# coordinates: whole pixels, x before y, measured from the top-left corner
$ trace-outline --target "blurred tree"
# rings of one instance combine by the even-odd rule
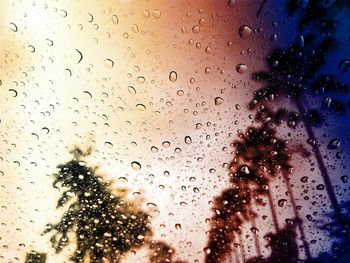
[[[285,229],[280,230],[273,200],[269,186],[269,181],[279,174],[289,174],[291,169],[290,158],[290,154],[287,148],[287,142],[280,139],[275,135],[275,130],[268,125],[262,125],[259,127],[249,127],[246,132],[238,134],[240,139],[233,142],[235,149],[235,156],[229,166],[230,174],[230,187],[222,192],[220,196],[215,198],[214,203],[214,215],[211,220],[211,229],[209,233],[209,240],[207,246],[209,252],[206,256],[206,263],[221,262],[233,251],[232,244],[236,235],[239,235],[241,227],[244,221],[252,221],[256,216],[252,208],[253,205],[252,200],[260,201],[259,195],[264,195],[268,197],[270,207],[273,221],[276,229],[277,235],[284,233]]]
[[[45,263],[47,258],[47,257],[45,253],[40,253],[33,250],[33,251],[30,252],[26,254],[25,263]]]
[[[90,154],[90,150],[85,152],[76,146],[72,152],[75,156],[71,161],[58,165],[58,173],[53,174],[55,179],[53,185],[63,190],[62,194],[57,203],[57,208],[68,206],[61,219],[58,223],[52,225],[48,225],[44,233],[53,233],[50,240],[57,253],[61,252],[63,248],[74,242],[76,246],[74,253],[71,258],[74,262],[86,262],[83,260],[88,260],[95,263],[110,262],[120,262],[123,254],[144,244],[146,238],[151,235],[149,216],[144,212],[139,210],[136,205],[130,202],[124,201],[120,195],[115,195],[110,188],[108,183],[103,181],[102,177],[97,174],[97,167],[89,167],[83,158]],[[71,242],[71,233],[74,237]]]

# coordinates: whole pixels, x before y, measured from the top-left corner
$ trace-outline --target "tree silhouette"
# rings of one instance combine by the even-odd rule
[[[298,262],[298,246],[296,240],[297,235],[295,229],[293,225],[288,224],[282,229],[281,229],[276,233],[269,233],[264,237],[269,240],[268,245],[271,249],[271,255],[267,258],[257,257],[247,260],[246,263],[277,263],[281,262],[288,263],[293,263]]]
[[[57,203],[57,208],[69,206],[58,223],[48,225],[44,233],[54,232],[50,240],[57,253],[61,252],[70,242],[71,237],[70,233],[75,235],[73,240],[76,245],[75,251],[71,258],[75,262],[83,262],[88,259],[91,262],[97,263],[106,261],[111,262],[120,262],[121,258],[126,252],[139,247],[144,244],[146,238],[151,235],[149,216],[144,212],[138,209],[133,203],[123,200],[121,196],[115,195],[110,188],[108,183],[103,181],[102,177],[97,174],[97,167],[88,167],[83,158],[90,153],[90,151],[84,152],[77,146],[72,152],[75,156],[71,161],[58,165],[58,173],[53,174],[55,179],[53,185],[64,191],[63,192]]]
[[[29,253],[26,254],[25,263],[45,263],[46,261],[47,255],[44,253],[39,253],[33,250]]]
[[[258,195],[267,195],[270,205],[272,216],[277,234],[280,231],[276,213],[274,207],[271,192],[269,188],[269,181],[281,173],[285,174],[289,173],[291,168],[290,159],[290,154],[287,148],[287,142],[280,139],[275,136],[275,130],[269,125],[263,124],[259,127],[249,127],[246,132],[238,134],[240,139],[233,142],[235,149],[235,156],[229,166],[230,174],[230,187],[223,191],[221,195],[215,198],[214,203],[214,215],[211,220],[211,229],[209,233],[209,240],[207,246],[210,252],[206,257],[206,262],[222,262],[232,251],[232,244],[236,236],[239,232],[244,221],[252,220],[257,214],[253,212],[252,205],[252,199],[259,200]]]
[[[337,48],[337,23],[344,8],[350,9],[349,1],[311,1],[301,8],[296,1],[288,1],[288,10],[290,14],[294,14],[301,10],[301,13],[297,29],[301,35],[296,42],[285,48],[276,48],[267,59],[268,71],[254,72],[253,79],[264,84],[263,87],[256,91],[253,99],[248,106],[257,110],[256,120],[262,120],[261,114],[272,118],[276,116],[263,109],[280,106],[279,101],[289,100],[296,106],[297,112],[292,113],[296,120],[301,121],[305,129],[324,182],[331,204],[339,224],[344,225],[344,220],[341,209],[332,185],[331,176],[320,149],[320,145],[315,134],[314,129],[322,126],[331,114],[343,115],[347,112],[348,105],[343,100],[348,91],[348,86],[340,81],[331,73],[324,73],[324,66],[327,62],[327,56]],[[296,128],[298,122],[292,121],[287,124],[292,128]]]
[[[350,201],[346,201],[342,208],[343,212],[344,224],[340,225],[337,219],[333,213],[328,214],[328,216],[332,221],[326,224],[322,224],[321,229],[327,231],[330,238],[334,240],[331,247],[331,253],[321,253],[318,257],[313,260],[306,262],[309,263],[326,263],[330,262],[335,263],[345,263],[349,262],[350,252],[350,208]]]

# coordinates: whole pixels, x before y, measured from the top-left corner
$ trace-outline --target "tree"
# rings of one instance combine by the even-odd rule
[[[25,263],[45,263],[47,257],[45,253],[39,253],[33,250],[29,253],[26,254]]]
[[[319,1],[311,0],[305,7],[301,8],[298,6],[297,1],[288,1],[288,7],[289,13],[294,14],[301,9],[301,12],[297,30],[301,34],[296,42],[285,48],[278,48],[274,50],[267,60],[269,71],[255,72],[252,78],[264,84],[263,87],[255,92],[254,98],[249,105],[251,109],[258,109],[262,107],[271,107],[271,103],[279,107],[278,100],[290,100],[297,108],[297,115],[303,124],[312,147],[318,165],[322,175],[329,198],[339,223],[342,224],[343,219],[341,212],[341,208],[334,192],[330,174],[321,152],[314,129],[323,125],[327,116],[334,113],[339,115],[345,113],[347,108],[346,104],[338,98],[348,93],[348,86],[337,79],[330,73],[319,73],[327,60],[327,56],[332,51],[337,48],[337,24],[341,18],[340,14],[345,7],[350,11],[349,1],[328,1]],[[310,108],[307,99],[308,96],[313,98],[312,104],[316,104],[317,100],[321,97],[322,104],[315,108]]]
[[[257,214],[253,212],[252,205],[252,200],[259,200],[258,195],[265,195],[268,197],[273,220],[277,234],[280,230],[276,213],[274,209],[273,199],[269,187],[269,182],[279,174],[285,174],[289,173],[292,167],[290,163],[291,158],[287,146],[287,142],[276,137],[276,131],[268,125],[264,124],[259,127],[249,127],[246,132],[238,134],[240,139],[233,142],[235,149],[235,155],[229,166],[230,174],[230,187],[222,192],[220,196],[215,198],[214,203],[214,215],[211,220],[211,229],[209,235],[209,240],[207,246],[210,252],[206,257],[206,262],[222,262],[232,251],[232,244],[235,237],[239,232],[244,221],[251,221]]]
[[[108,182],[104,182],[102,177],[97,174],[97,167],[89,167],[83,158],[90,154],[90,150],[85,152],[77,147],[71,152],[75,155],[72,160],[66,163],[58,165],[58,173],[53,174],[54,180],[53,186],[63,190],[62,194],[57,203],[57,208],[68,206],[61,219],[58,223],[48,225],[44,233],[53,233],[50,240],[57,253],[61,252],[64,248],[70,244],[71,234],[74,235],[73,241],[77,245],[71,258],[75,262],[83,262],[88,259],[91,262],[97,263],[106,261],[111,262],[120,262],[123,255],[132,249],[138,248],[144,244],[147,237],[151,235],[149,216],[144,212],[137,208],[133,203],[123,200],[121,196],[113,193]]]

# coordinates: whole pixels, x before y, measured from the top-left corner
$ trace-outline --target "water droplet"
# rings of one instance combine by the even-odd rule
[[[128,88],[128,92],[133,95],[136,94],[136,91],[134,87],[130,86]]]
[[[327,148],[331,150],[335,150],[335,149],[339,148],[340,144],[340,140],[336,139],[332,139],[334,140],[331,140],[327,146]]]
[[[11,22],[10,25],[10,30],[14,32],[17,32],[18,30],[18,28],[16,24]]]
[[[338,68],[341,73],[346,73],[350,68],[350,59],[344,59],[340,61],[338,65]]]
[[[192,142],[192,140],[190,136],[186,136],[184,140],[186,144],[191,144]]]
[[[228,3],[229,6],[232,7],[236,4],[236,0],[229,0]]]
[[[212,51],[212,49],[210,46],[206,47],[205,52],[205,53],[210,54]]]
[[[116,25],[119,23],[119,19],[117,15],[113,15],[111,19],[112,19],[113,24],[117,24]]]
[[[237,64],[236,69],[237,72],[241,74],[243,74],[247,72],[248,68],[245,64]]]
[[[242,39],[245,39],[250,37],[252,33],[252,29],[248,26],[246,25],[242,25],[244,26],[241,26],[239,30],[239,34]]]
[[[300,35],[302,36],[298,36],[297,39],[297,41],[296,41],[299,47],[300,48],[304,48],[305,43],[304,38],[304,36]]]
[[[161,16],[161,11],[159,10],[154,10],[152,13],[155,18],[160,18]]]
[[[326,187],[322,184],[320,184],[316,186],[316,189],[319,190],[324,190],[325,188]]]
[[[342,175],[344,176],[341,176],[341,179],[343,183],[347,183],[349,179],[350,178],[346,175]]]
[[[154,146],[151,147],[151,152],[155,153],[158,152],[158,148]]]
[[[195,34],[198,34],[200,31],[200,27],[197,25],[196,25],[192,28],[192,32]]]
[[[177,229],[181,229],[181,224],[177,223],[176,225],[175,223],[175,228]]]
[[[184,91],[182,90],[178,90],[177,93],[177,95],[182,96],[184,95]]]
[[[145,78],[143,76],[139,76],[137,79],[137,81],[139,84],[143,84],[145,82]]]
[[[105,59],[105,61],[104,65],[108,68],[113,68],[114,66],[114,61],[110,59],[106,58],[108,59]]]
[[[113,146],[113,144],[111,142],[107,141],[103,144],[105,144],[105,147],[110,148],[114,147]]]
[[[287,204],[287,200],[285,199],[282,199],[278,200],[278,205],[279,207],[283,207]]]
[[[246,173],[244,174],[249,174],[250,173],[249,169],[247,165],[243,165],[241,168],[241,172]]]
[[[142,111],[146,110],[146,106],[142,104],[137,104],[136,107],[137,110]]]
[[[212,252],[211,251],[210,248],[207,247],[203,249],[204,253],[208,255]]]
[[[137,171],[141,169],[141,164],[139,162],[135,161],[134,160],[131,164],[132,168],[136,171]]]
[[[307,183],[307,182],[309,178],[306,176],[304,176],[299,180],[303,183]]]
[[[224,100],[220,97],[216,97],[214,100],[215,105],[217,106],[222,104]]]
[[[170,142],[168,141],[164,141],[162,144],[162,145],[164,148],[168,148],[170,146]]]
[[[177,78],[177,72],[173,71],[172,70],[169,74],[169,80],[172,82],[176,82]]]

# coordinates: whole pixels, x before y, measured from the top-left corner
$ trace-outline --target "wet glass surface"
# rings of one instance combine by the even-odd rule
[[[13,1],[0,2],[1,59],[0,68],[0,262],[208,262],[347,262],[350,255],[349,230],[349,159],[350,3],[346,0],[215,0],[209,1],[107,0]]]

